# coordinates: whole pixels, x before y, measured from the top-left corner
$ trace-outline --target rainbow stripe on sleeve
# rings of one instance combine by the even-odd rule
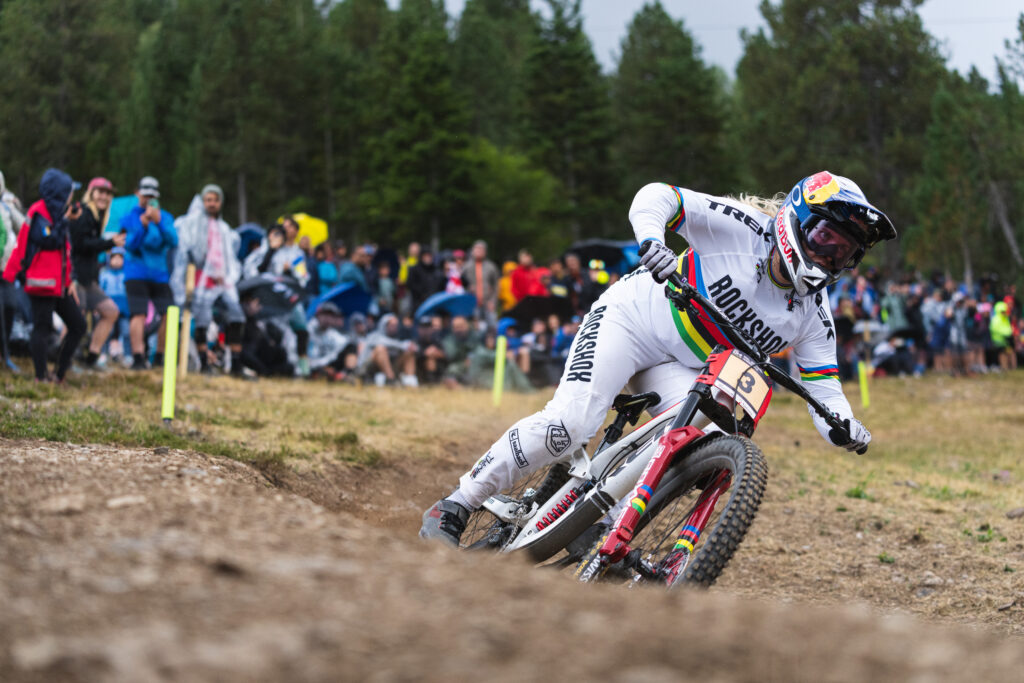
[[[670,186],[677,198],[679,205],[677,212],[673,216],[666,224],[666,229],[671,230],[677,233],[682,224],[685,222],[685,210],[684,203],[680,188],[675,186]]]
[[[802,381],[815,381],[825,379],[830,379],[839,380],[838,366],[830,365],[808,368],[798,365],[800,376]]]

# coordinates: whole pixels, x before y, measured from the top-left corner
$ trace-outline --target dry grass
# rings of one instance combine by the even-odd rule
[[[721,585],[750,594],[839,603],[855,598],[936,618],[988,624],[1002,630],[1024,634],[1024,519],[1008,519],[1006,512],[1024,506],[1022,447],[1024,443],[1024,409],[1020,405],[1022,377],[1018,374],[955,381],[947,378],[887,379],[872,383],[872,406],[855,410],[872,431],[875,440],[866,456],[855,456],[829,447],[817,436],[800,402],[790,395],[776,398],[757,437],[772,466],[768,495],[754,528]],[[848,396],[858,397],[856,384],[845,387]]]

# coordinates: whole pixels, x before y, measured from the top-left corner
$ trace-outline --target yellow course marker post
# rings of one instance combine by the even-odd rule
[[[858,361],[858,370],[861,398],[863,407],[868,408],[870,403],[868,381],[868,375],[867,364],[863,361]]]
[[[494,406],[499,406],[501,402],[505,373],[505,366],[507,346],[507,338],[503,335],[498,337],[496,341],[494,378],[493,383],[493,392],[492,397]]]
[[[176,383],[178,359],[179,316],[180,310],[177,306],[168,306],[166,313],[166,338],[164,359],[162,417],[165,423],[169,424],[174,418]]]

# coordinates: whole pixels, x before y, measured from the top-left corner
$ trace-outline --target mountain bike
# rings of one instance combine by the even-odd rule
[[[470,518],[461,541],[465,549],[524,553],[535,562],[563,568],[575,565],[574,578],[583,582],[614,579],[672,587],[685,583],[709,586],[717,579],[741,543],[755,517],[767,483],[767,462],[751,437],[771,401],[774,382],[806,401],[829,425],[834,444],[850,443],[848,424],[832,414],[797,381],[775,365],[747,333],[733,323],[684,279],[673,273],[665,288],[666,295],[680,309],[716,324],[733,347],[716,346],[683,400],[622,437],[626,423],[636,425],[642,412],[661,401],[657,394],[619,395],[611,407],[617,414],[591,458],[582,448],[567,461],[542,470],[505,493],[490,497]]]

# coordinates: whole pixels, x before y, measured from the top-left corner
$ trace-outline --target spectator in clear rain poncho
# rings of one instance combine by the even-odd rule
[[[181,306],[185,304],[187,266],[192,263],[196,269],[191,307],[194,323],[194,337],[203,373],[210,370],[208,351],[208,328],[213,319],[214,307],[218,302],[224,312],[227,345],[232,353],[231,373],[237,376],[242,372],[241,354],[243,331],[246,318],[240,303],[237,286],[241,273],[241,266],[237,257],[240,241],[238,234],[220,217],[225,194],[219,186],[209,183],[193,200],[187,214],[176,219],[175,225],[179,238],[171,284],[176,304]]]
[[[26,220],[18,205],[8,198],[9,193],[6,188],[3,174],[0,171],[0,273],[6,268],[9,259],[17,244],[17,235]],[[19,305],[16,288],[13,284],[0,279],[0,324],[3,344],[2,348],[4,360],[8,368],[15,372],[20,371],[9,358],[8,347],[15,314]]]
[[[309,279],[304,251],[295,243],[294,237],[298,230],[297,223],[293,217],[287,215],[282,226],[272,226],[260,247],[247,256],[243,265],[243,274],[245,278],[255,277],[263,273],[290,277],[295,280],[298,291],[304,291]],[[309,338],[304,305],[299,301],[284,319],[274,323],[288,326],[295,334],[298,359],[297,368],[299,376],[307,377],[310,373],[310,366],[308,356],[308,342]],[[289,244],[289,233],[292,239]]]
[[[354,335],[348,334],[345,330],[345,318],[339,308],[332,302],[324,302],[319,305],[313,318],[308,324],[309,337],[309,358],[312,372],[325,375],[329,380],[346,381],[351,380],[357,365],[359,350],[359,344]]]
[[[418,386],[418,380],[415,371],[417,345],[413,342],[400,338],[401,328],[398,318],[393,314],[386,314],[380,319],[377,329],[368,336],[359,358],[359,367],[364,375],[372,375],[375,385],[382,386],[396,380],[395,367],[401,375],[400,381],[403,386],[412,387]]]

